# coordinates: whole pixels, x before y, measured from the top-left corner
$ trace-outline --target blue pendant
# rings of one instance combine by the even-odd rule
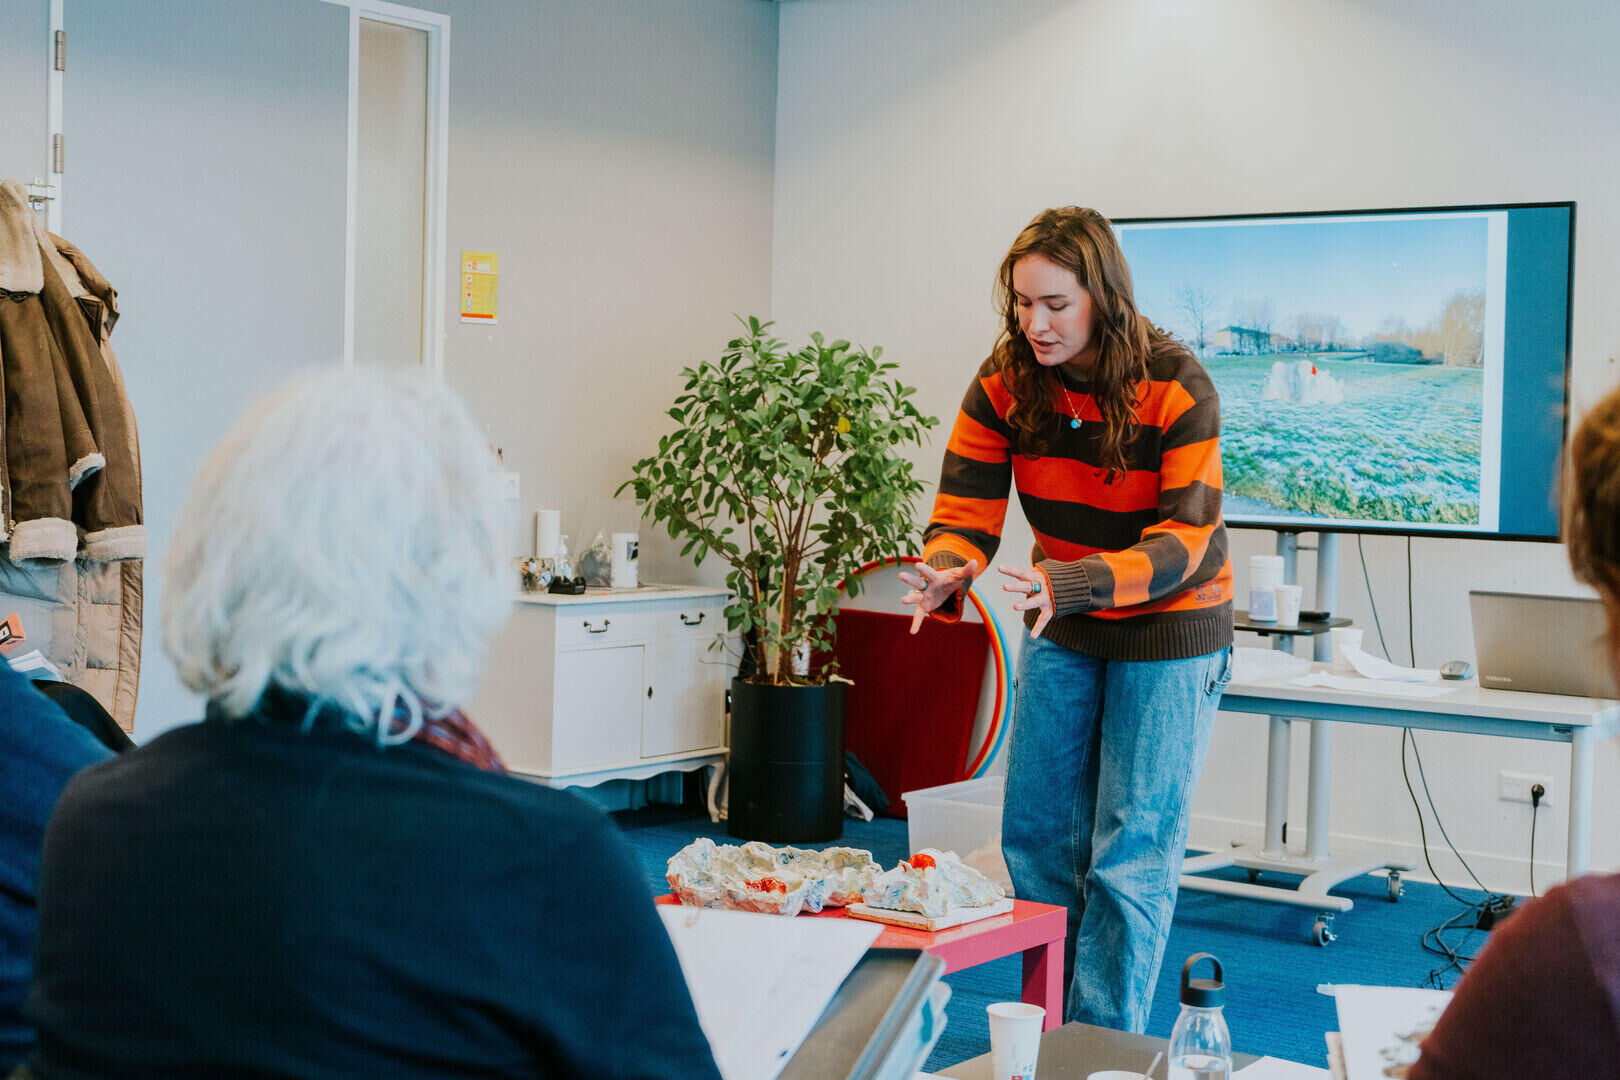
[[[1070,426],[1072,429],[1076,429],[1080,428],[1081,424],[1080,420],[1077,418],[1072,418],[1070,422]]]

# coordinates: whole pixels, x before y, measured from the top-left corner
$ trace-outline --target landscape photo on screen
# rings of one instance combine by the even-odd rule
[[[1498,210],[1120,223],[1115,226],[1131,269],[1138,309],[1193,350],[1211,375],[1220,397],[1226,518],[1230,521],[1374,528],[1418,525],[1450,531],[1489,532],[1497,529],[1507,216]]]

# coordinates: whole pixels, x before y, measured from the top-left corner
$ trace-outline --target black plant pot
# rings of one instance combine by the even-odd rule
[[[835,683],[808,687],[756,685],[737,679],[732,682],[732,704],[728,833],[741,839],[774,842],[819,842],[839,839],[843,826],[844,744],[844,685]]]

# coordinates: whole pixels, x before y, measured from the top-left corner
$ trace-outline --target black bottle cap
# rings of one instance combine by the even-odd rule
[[[1198,953],[1189,957],[1183,965],[1181,977],[1180,1000],[1183,1005],[1202,1008],[1221,1007],[1224,1003],[1224,984],[1221,963],[1212,953]],[[1214,979],[1191,979],[1192,969],[1201,961],[1206,959],[1210,961],[1214,969]]]

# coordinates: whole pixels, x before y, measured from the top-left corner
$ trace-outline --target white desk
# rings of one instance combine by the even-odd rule
[[[1271,716],[1271,742],[1268,762],[1265,840],[1188,860],[1179,887],[1318,908],[1319,917],[1313,934],[1320,945],[1332,940],[1331,916],[1354,906],[1348,898],[1327,895],[1328,889],[1344,880],[1385,867],[1391,871],[1390,899],[1399,896],[1399,871],[1413,868],[1411,863],[1377,860],[1334,859],[1328,850],[1331,779],[1331,723],[1344,722],[1561,742],[1571,744],[1567,873],[1573,878],[1589,868],[1595,742],[1620,732],[1620,701],[1485,689],[1470,681],[1452,684],[1449,693],[1427,699],[1296,685],[1284,679],[1229,684],[1219,710]],[[1289,717],[1312,721],[1307,854],[1294,856],[1283,849],[1282,830],[1287,809]],[[1266,869],[1306,876],[1297,890],[1256,885],[1253,880]],[[1250,884],[1202,878],[1198,874],[1233,865],[1250,871]],[[1312,670],[1325,670],[1329,665],[1317,663]]]

